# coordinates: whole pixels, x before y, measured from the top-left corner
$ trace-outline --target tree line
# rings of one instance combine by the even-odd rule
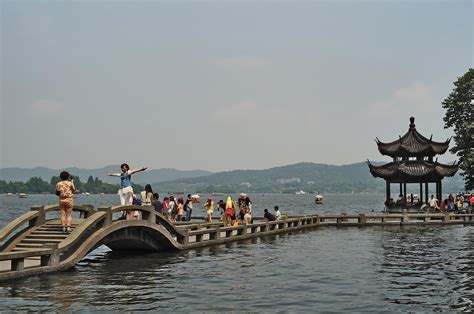
[[[0,180],[0,193],[55,193],[55,189],[56,185],[60,180],[59,176],[53,176],[49,182],[45,181],[40,177],[32,177],[26,182],[7,182],[4,180]],[[81,192],[113,194],[117,193],[119,186],[118,184],[111,184],[103,182],[96,177],[89,176],[87,182],[82,182],[79,177],[74,176],[74,182],[76,189]],[[143,186],[137,184],[133,184],[134,191],[140,191],[144,190]]]

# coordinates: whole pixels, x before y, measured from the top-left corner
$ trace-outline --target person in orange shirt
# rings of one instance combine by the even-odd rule
[[[66,171],[62,171],[60,174],[61,181],[57,183],[56,188],[56,194],[59,198],[59,207],[61,215],[61,221],[62,229],[63,233],[71,233],[72,224],[73,194],[75,188],[72,176]]]

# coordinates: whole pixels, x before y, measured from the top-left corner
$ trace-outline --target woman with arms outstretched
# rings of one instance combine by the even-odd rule
[[[121,182],[120,183],[120,188],[118,192],[120,197],[120,201],[121,205],[132,205],[133,195],[133,190],[131,182],[131,175],[138,172],[145,171],[148,167],[143,167],[139,169],[130,169],[127,163],[123,163],[120,167],[123,173],[108,173],[108,176],[120,177]]]

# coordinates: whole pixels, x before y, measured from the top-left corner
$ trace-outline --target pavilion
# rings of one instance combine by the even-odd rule
[[[373,176],[383,178],[386,182],[386,203],[387,208],[396,207],[391,199],[391,183],[399,184],[399,195],[402,195],[407,204],[407,183],[415,184],[419,184],[419,204],[410,204],[413,206],[421,206],[421,204],[429,201],[428,184],[433,182],[436,187],[436,198],[441,201],[442,197],[442,184],[441,182],[444,177],[451,177],[457,172],[459,163],[454,162],[452,165],[443,164],[432,160],[437,154],[442,155],[447,151],[451,138],[448,139],[444,142],[436,142],[432,140],[432,134],[429,139],[420,134],[416,129],[414,124],[415,118],[410,116],[410,123],[408,132],[397,140],[389,143],[383,143],[376,137],[379,152],[383,155],[389,156],[393,158],[393,162],[379,166],[372,165],[368,160],[369,170]],[[409,203],[408,205],[402,207],[410,207]]]

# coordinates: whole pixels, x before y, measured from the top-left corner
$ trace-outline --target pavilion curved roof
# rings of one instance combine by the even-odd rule
[[[375,177],[379,177],[392,182],[433,182],[446,177],[453,176],[458,170],[459,163],[455,163],[451,165],[448,165],[437,162],[431,162],[414,160],[412,161],[397,161],[379,166],[372,165],[368,160],[368,164],[371,174]]]
[[[382,142],[376,137],[379,153],[392,157],[413,156],[429,156],[433,157],[437,154],[443,154],[447,151],[451,139],[450,138],[443,142],[438,142],[432,141],[432,137],[428,138],[425,137],[417,131],[414,123],[415,117],[410,117],[410,124],[408,132],[397,140],[387,143]]]

